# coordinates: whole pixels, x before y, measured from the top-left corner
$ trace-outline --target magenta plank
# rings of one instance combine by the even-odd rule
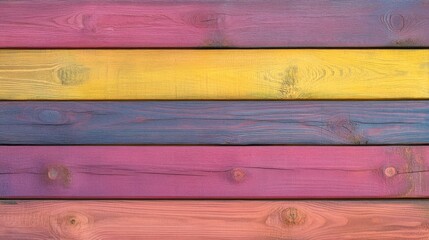
[[[0,197],[5,198],[27,197],[38,198],[208,198],[375,198],[392,198],[429,197],[429,146],[333,146],[329,147],[317,146],[249,146],[245,147],[233,146],[41,146],[1,146],[0,151]]]
[[[0,47],[42,48],[53,47],[81,48],[86,47],[287,47],[323,47],[420,46],[429,46],[429,1],[425,0],[308,0],[259,0],[237,1],[218,0],[204,1],[187,0],[177,1],[172,0],[156,1],[106,1],[84,0],[77,1],[21,0],[19,1],[0,1]]]

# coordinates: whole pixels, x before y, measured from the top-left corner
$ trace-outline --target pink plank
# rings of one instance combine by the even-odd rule
[[[328,147],[318,146],[254,146],[242,147],[228,146],[81,146],[1,146],[0,151],[0,196],[4,198],[29,197],[42,198],[46,197],[59,198],[231,198],[373,198],[392,198],[429,197],[429,146],[359,146]]]
[[[311,0],[307,1],[297,0],[265,0],[231,1],[223,0],[201,1],[190,0],[178,1],[171,0],[157,1],[99,1],[91,0],[69,1],[30,0],[0,1],[0,47],[20,47],[24,48],[65,47],[71,48],[94,47],[286,47],[340,47],[397,46],[429,46],[429,1],[389,0]]]

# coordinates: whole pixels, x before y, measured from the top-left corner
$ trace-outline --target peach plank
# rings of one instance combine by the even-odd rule
[[[0,201],[0,238],[5,239],[80,239],[91,240],[102,239],[107,240],[126,239],[189,240],[214,239],[234,240],[238,239],[255,240],[314,239],[321,240],[344,239],[385,240],[396,239],[429,239],[429,200],[415,200],[413,201]]]
[[[416,46],[429,46],[429,2],[425,0],[341,0],[311,0],[307,1],[295,0],[264,0],[230,1],[223,0],[201,1],[188,0],[180,1],[169,0],[159,1],[119,1],[109,0],[105,1],[87,0],[73,1],[22,0],[18,1],[0,1],[0,47],[41,48],[63,47],[68,48],[105,47],[278,47],[360,47],[386,46],[391,47]]]
[[[249,146],[245,147],[233,146],[72,146],[0,146],[0,197],[5,198],[174,198],[238,198],[242,199],[263,198],[411,198],[429,197],[429,146],[341,146]]]
[[[429,144],[429,101],[346,101],[342,102],[330,101],[153,101],[144,101],[106,102],[102,101],[50,102],[2,101],[0,105],[0,144],[33,144],[37,145],[50,144],[192,144],[224,144],[228,145],[269,144],[292,144],[321,145],[340,144],[344,145],[375,144]]]

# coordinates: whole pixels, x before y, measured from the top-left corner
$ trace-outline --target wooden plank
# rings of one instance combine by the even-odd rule
[[[429,239],[428,217],[429,213],[429,201],[422,201],[261,201],[74,201],[0,201],[0,237],[7,239],[152,239],[162,240],[167,239],[187,240],[213,239],[246,239],[250,240],[311,239],[329,240],[334,239],[366,239],[370,240],[397,239]]]
[[[219,147],[209,146],[202,147],[190,146],[73,146],[1,146],[0,198],[113,198],[244,198],[248,199],[257,198],[404,198],[429,197],[429,146],[358,147],[286,146]]]
[[[340,144],[429,144],[429,101],[348,101],[344,102],[326,101],[161,101],[150,102],[134,101],[105,102],[101,101],[55,102],[38,102],[7,101],[0,103],[0,144],[152,144],[236,144],[240,145],[257,144],[315,144],[319,145]]]
[[[0,50],[0,99],[9,100],[116,100],[124,99],[131,100],[144,99],[148,100],[205,99],[390,99],[429,99],[429,50],[352,50],[348,49],[332,50],[300,49],[276,50],[265,49],[261,50]]]
[[[156,1],[98,1],[94,0],[66,1],[32,0],[0,1],[0,47],[23,47],[42,48],[63,47],[67,48],[106,47],[286,47],[362,47],[385,46],[393,47],[412,46],[429,46],[429,4],[427,0],[339,0],[285,0],[281,1],[271,0],[229,1],[224,0],[198,1],[191,0],[177,1],[172,0]]]

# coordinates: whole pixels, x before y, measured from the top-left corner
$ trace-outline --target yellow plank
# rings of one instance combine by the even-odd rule
[[[420,99],[429,97],[429,50],[338,50],[291,49],[287,50],[0,50],[0,99],[19,100],[44,99],[48,100],[87,99],[231,99],[396,99],[400,98]]]

